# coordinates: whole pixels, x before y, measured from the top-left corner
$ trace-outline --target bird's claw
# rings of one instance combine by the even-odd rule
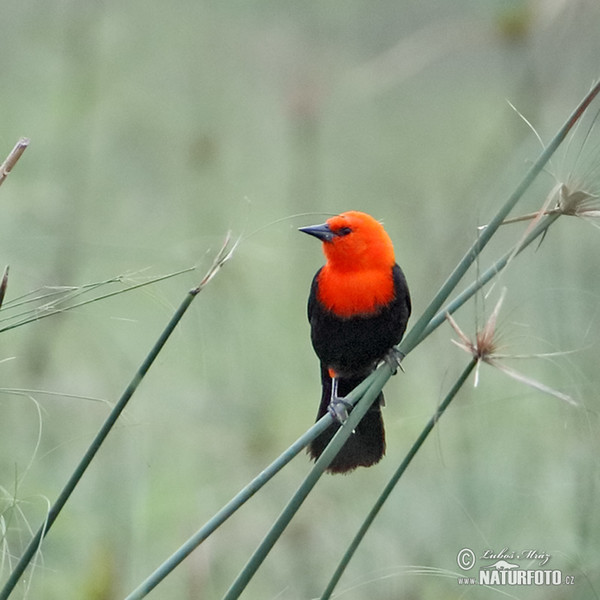
[[[393,347],[384,355],[383,360],[386,364],[387,363],[391,370],[394,376],[397,372],[398,368],[403,371],[402,365],[401,363],[405,356],[404,354],[395,347]]]
[[[348,419],[349,411],[353,408],[352,404],[344,400],[343,398],[336,397],[331,399],[327,409],[330,415],[339,422],[343,424]]]

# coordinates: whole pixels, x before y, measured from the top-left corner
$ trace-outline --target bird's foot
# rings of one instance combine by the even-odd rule
[[[348,419],[349,412],[352,408],[354,406],[342,397],[338,396],[338,379],[334,371],[330,369],[330,374],[332,378],[331,399],[327,409],[330,415],[336,420],[342,424]]]
[[[353,405],[342,398],[336,396],[332,397],[327,409],[329,413],[334,419],[343,424],[347,420],[349,415],[349,411],[352,409]]]
[[[387,363],[391,370],[394,376],[397,372],[398,368],[403,371],[402,365],[401,363],[405,356],[404,354],[395,347],[392,347],[384,356],[382,360]]]

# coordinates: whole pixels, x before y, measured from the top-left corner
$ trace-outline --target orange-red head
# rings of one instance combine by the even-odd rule
[[[373,313],[392,299],[394,294],[392,272],[395,260],[392,242],[381,224],[368,214],[357,211],[349,211],[330,218],[324,224],[301,228],[300,231],[313,235],[323,242],[323,251],[328,261],[319,274],[319,299],[326,307],[342,317]]]
[[[323,250],[329,265],[333,268],[341,270],[350,270],[389,269],[395,264],[393,245],[382,224],[366,213],[355,211],[349,211],[330,218],[325,224],[301,228],[299,230],[316,237],[323,242]]]

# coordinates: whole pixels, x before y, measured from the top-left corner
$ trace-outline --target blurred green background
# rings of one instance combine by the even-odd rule
[[[11,266],[7,301],[44,286],[78,286],[122,276],[130,284],[198,265],[196,271],[4,333],[0,358],[0,581],[4,580],[108,413],[188,289],[197,283],[229,229],[244,238],[232,260],[195,302],[138,391],[44,543],[40,557],[13,598],[108,600],[125,596],[242,487],[312,424],[319,399],[318,365],[310,344],[305,308],[311,277],[323,261],[318,245],[295,230],[347,209],[365,210],[384,221],[411,287],[415,320],[486,221],[516,185],[541,146],[507,101],[514,103],[547,142],[599,75],[600,7],[596,1],[427,0],[318,2],[266,1],[197,2],[26,0],[4,2],[0,13],[1,87],[0,156],[5,157],[20,136],[31,137],[31,145],[0,190],[0,262]],[[582,219],[562,218],[540,246],[515,260],[488,297],[469,304],[455,318],[472,335],[507,287],[499,328],[504,354],[553,356],[507,360],[511,367],[570,395],[579,403],[575,408],[482,366],[478,388],[465,388],[419,454],[366,537],[339,586],[342,598],[596,598],[600,596],[600,489],[597,340],[599,327],[598,230]],[[323,478],[244,594],[247,599],[304,599],[317,597],[369,508],[469,357],[449,342],[457,336],[446,324],[405,359],[405,370],[386,387],[388,455],[380,465],[345,476]],[[302,454],[151,593],[152,598],[220,598],[311,466]],[[457,560],[457,553],[466,546],[475,552],[532,549],[552,555],[548,567],[575,577],[574,586],[483,589],[459,585]],[[538,209],[558,178],[578,177],[599,190],[597,174],[582,165],[600,164],[599,145],[583,128],[563,161],[559,155],[516,212]],[[523,233],[524,224],[504,227],[478,263],[482,270]]]

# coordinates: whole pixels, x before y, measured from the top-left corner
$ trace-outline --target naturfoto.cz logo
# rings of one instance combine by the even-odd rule
[[[484,550],[478,558],[473,550],[469,548],[462,548],[457,555],[457,564],[464,571],[470,571],[477,563],[479,567],[478,577],[458,577],[458,585],[469,585],[544,586],[571,585],[575,583],[574,576],[563,574],[561,570],[545,568],[552,556],[546,552],[532,549],[515,552],[505,547],[500,552],[489,549]],[[523,561],[527,561],[528,568],[524,568],[519,564]]]

